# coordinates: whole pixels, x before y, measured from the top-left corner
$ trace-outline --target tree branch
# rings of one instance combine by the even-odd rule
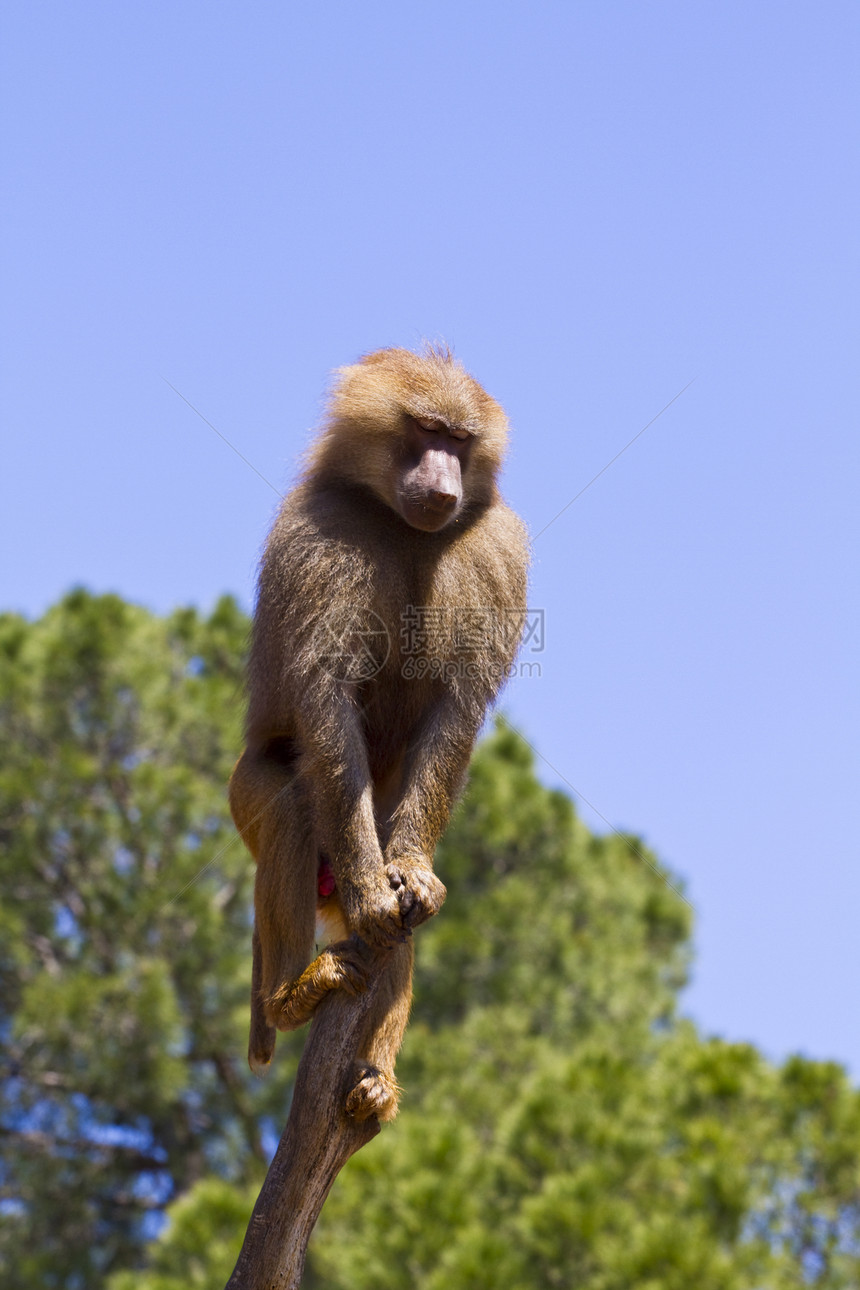
[[[346,1097],[355,1082],[355,1064],[360,1027],[379,989],[387,951],[365,948],[369,964],[369,986],[362,996],[351,997],[341,990],[330,992],[317,1008],[298,1069],[288,1122],[256,1203],[234,1272],[227,1284],[227,1290],[295,1290],[300,1285],[308,1240],[333,1182],[346,1161],[380,1131],[376,1117],[360,1122],[348,1117],[344,1109]]]

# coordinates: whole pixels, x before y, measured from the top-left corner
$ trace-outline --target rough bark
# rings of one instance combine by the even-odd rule
[[[242,1248],[226,1290],[295,1290],[300,1285],[308,1241],[331,1186],[347,1159],[380,1132],[376,1117],[359,1122],[344,1113],[345,1098],[354,1084],[354,1066],[359,1029],[379,986],[386,954],[367,950],[372,962],[369,988],[358,998],[333,990],[317,1007],[298,1069],[288,1121],[249,1222]]]

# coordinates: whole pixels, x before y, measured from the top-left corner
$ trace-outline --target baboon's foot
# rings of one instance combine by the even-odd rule
[[[362,992],[368,984],[368,964],[362,948],[356,938],[352,937],[333,944],[324,949],[295,982],[284,984],[266,1000],[264,1008],[265,1020],[279,1030],[294,1030],[309,1021],[320,1001],[330,990],[341,989],[354,996]]]
[[[351,936],[333,943],[323,950],[315,963],[327,957],[326,970],[329,989],[342,989],[354,996],[364,992],[369,982],[370,963],[365,949],[358,938]]]
[[[346,1112],[360,1122],[375,1115],[381,1123],[393,1120],[397,1113],[399,1089],[394,1079],[368,1063],[358,1062],[355,1067],[355,1076],[357,1081],[346,1098]]]

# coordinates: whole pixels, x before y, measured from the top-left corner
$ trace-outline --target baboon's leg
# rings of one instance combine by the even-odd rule
[[[393,1119],[397,1112],[399,1090],[394,1073],[396,1057],[399,1051],[410,1012],[412,997],[413,943],[411,939],[405,943],[396,945],[388,954],[383,977],[359,1045],[355,1069],[356,1083],[347,1098],[346,1110],[360,1120],[376,1115],[381,1122]]]
[[[297,982],[313,956],[316,897],[316,847],[308,808],[293,768],[246,749],[236,766],[230,781],[230,806],[236,826],[256,860],[255,902],[249,1062],[253,1070],[260,1071],[270,1063],[275,1045],[275,1017],[267,1003],[278,991]]]
[[[274,1051],[276,1029],[295,1029],[308,1021],[326,991],[340,987],[354,994],[365,987],[365,966],[354,938],[340,941],[313,958],[317,907],[319,854],[309,806],[294,769],[246,751],[235,768],[230,785],[230,802],[235,822],[256,859],[255,901],[249,1063],[258,1074],[269,1065]],[[338,907],[330,909],[331,925],[344,927]]]

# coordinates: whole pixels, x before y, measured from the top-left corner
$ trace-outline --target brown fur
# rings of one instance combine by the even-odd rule
[[[299,486],[287,497],[270,536],[262,564],[251,648],[246,748],[231,779],[230,800],[235,822],[257,862],[250,1063],[259,1070],[272,1059],[276,1028],[289,1029],[305,1023],[327,989],[360,990],[365,982],[358,939],[389,947],[385,987],[366,1027],[346,1108],[358,1117],[392,1118],[398,1101],[393,1069],[411,1003],[412,928],[439,910],[446,891],[431,869],[434,852],[465,774],[474,739],[515,655],[525,609],[527,550],[523,525],[499,498],[495,480],[505,449],[507,422],[501,409],[446,351],[431,348],[421,355],[395,349],[379,351],[338,372],[326,421]],[[417,670],[403,616],[412,606],[423,611],[418,656],[430,665]],[[329,858],[337,889],[323,898],[316,893],[320,858]],[[490,610],[490,631],[463,631],[469,612]],[[319,914],[334,942],[314,959],[315,925]]]

